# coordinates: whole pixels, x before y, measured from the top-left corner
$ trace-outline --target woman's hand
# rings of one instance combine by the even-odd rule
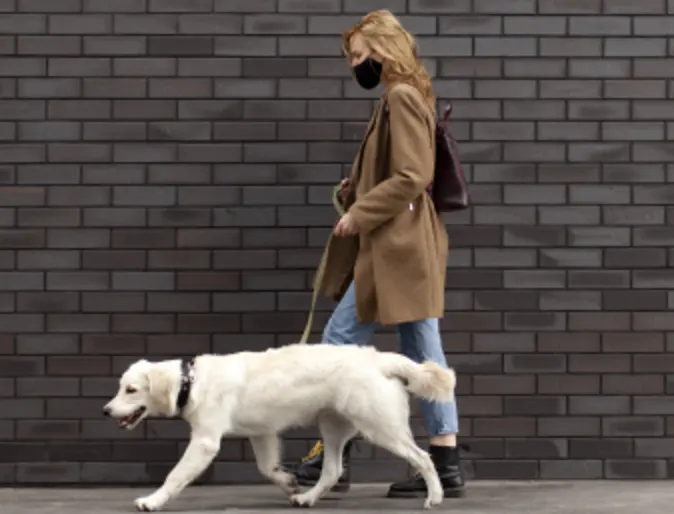
[[[340,202],[343,204],[347,199],[351,186],[351,178],[344,178],[340,183],[340,189],[338,194]]]
[[[341,237],[352,236],[358,234],[359,229],[355,221],[348,212],[342,216],[337,224],[334,229],[334,234]]]

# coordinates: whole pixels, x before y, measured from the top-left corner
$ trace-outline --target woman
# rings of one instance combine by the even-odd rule
[[[437,320],[444,315],[444,292],[448,238],[444,225],[426,191],[433,178],[435,149],[435,99],[428,74],[419,60],[414,39],[388,10],[379,10],[364,16],[361,21],[343,34],[343,49],[358,83],[365,89],[372,89],[381,83],[385,90],[372,118],[349,179],[343,181],[341,198],[346,211],[337,224],[328,247],[328,256],[320,290],[341,299],[324,330],[323,341],[329,344],[368,344],[378,325],[396,325],[403,353],[418,362],[429,359],[447,367]],[[422,402],[423,415],[430,438],[430,452],[448,497],[464,496],[464,483],[457,446],[458,418],[456,404]],[[322,462],[321,442],[293,470],[301,484],[312,485],[319,476]],[[426,496],[425,483],[419,475],[409,480],[392,484],[388,497],[407,497]],[[338,486],[343,490],[348,488],[348,455],[345,455],[345,470]]]

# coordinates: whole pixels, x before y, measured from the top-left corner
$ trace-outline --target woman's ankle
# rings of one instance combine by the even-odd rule
[[[457,446],[456,434],[442,434],[444,435],[430,436],[430,445],[434,446],[455,447]]]

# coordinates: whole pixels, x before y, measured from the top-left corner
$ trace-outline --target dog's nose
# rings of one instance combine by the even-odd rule
[[[104,407],[102,412],[104,416],[109,417],[111,414],[111,409],[108,407]]]

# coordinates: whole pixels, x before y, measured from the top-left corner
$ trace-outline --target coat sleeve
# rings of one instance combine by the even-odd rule
[[[362,233],[370,232],[408,208],[410,203],[416,199],[433,180],[434,164],[433,142],[426,115],[427,110],[418,94],[406,85],[393,88],[388,94],[390,139],[389,144],[389,161],[390,177],[381,182],[355,202],[349,211]]]

